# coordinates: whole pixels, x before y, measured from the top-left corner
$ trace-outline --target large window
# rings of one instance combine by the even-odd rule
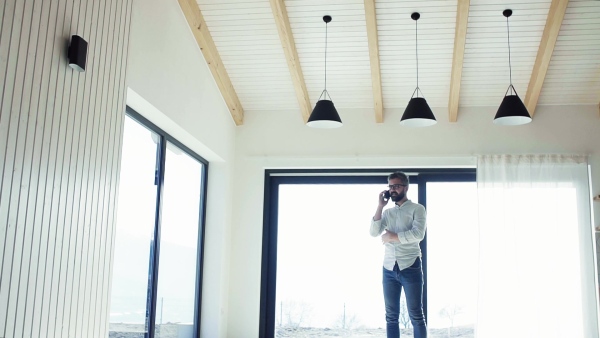
[[[477,182],[429,182],[427,187],[428,231],[427,238],[428,270],[428,317],[429,337],[434,338],[450,337],[463,338],[474,337],[474,329],[476,321],[476,315],[478,284],[479,236],[477,198]]]
[[[109,331],[111,337],[133,337],[192,338],[197,336],[199,320],[204,212],[207,170],[207,162],[134,112],[128,109],[124,125],[117,222],[115,236]]]
[[[386,175],[393,170],[386,170],[379,173],[351,172],[267,172],[266,181],[267,189],[263,244],[263,267],[261,301],[260,337],[303,337],[360,336],[385,337],[385,314],[381,281],[383,247],[378,239],[369,235],[369,222],[377,206],[377,194],[387,187]],[[476,242],[471,239],[476,222],[476,190],[474,170],[451,170],[439,172],[428,170],[405,170],[410,176],[411,183],[407,197],[428,207],[428,234],[421,243],[425,279],[424,304],[431,337],[473,337],[474,315],[472,311],[477,290],[473,287],[476,265],[473,261],[476,256]],[[403,335],[413,335],[405,303],[402,298],[401,323]]]

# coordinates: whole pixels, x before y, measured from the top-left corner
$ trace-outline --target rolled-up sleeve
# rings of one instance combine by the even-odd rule
[[[382,233],[385,228],[385,214],[384,212],[381,219],[377,221],[376,221],[372,218],[371,220],[370,235],[374,237],[378,236]]]
[[[420,204],[415,210],[411,229],[406,231],[400,232],[398,234],[398,238],[400,243],[405,244],[413,243],[422,241],[425,235],[426,227],[426,212],[425,208]]]

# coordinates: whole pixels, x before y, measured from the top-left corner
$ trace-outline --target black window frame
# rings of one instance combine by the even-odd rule
[[[387,176],[394,171],[401,171],[407,173],[411,184],[418,184],[418,201],[427,208],[427,191],[426,186],[428,182],[476,182],[476,168],[449,168],[445,169],[417,168],[354,169],[265,169],[264,184],[263,226],[261,269],[259,326],[259,338],[273,338],[275,334],[276,306],[277,249],[279,184],[387,184]],[[425,315],[427,319],[427,233],[424,239],[420,244],[422,252],[422,259],[424,278],[423,300]]]
[[[209,162],[188,147],[144,117],[131,107],[126,106],[125,115],[129,117],[154,133],[160,138],[157,147],[157,167],[155,172],[156,198],[154,232],[154,240],[149,259],[149,266],[148,299],[146,305],[148,330],[145,334],[145,338],[155,338],[155,325],[157,309],[157,285],[159,270],[162,206],[167,143],[173,144],[194,159],[203,164],[204,169],[201,175],[201,192],[199,207],[199,215],[196,269],[196,274],[194,308],[194,326],[193,333],[195,338],[199,337],[200,333],[203,269],[204,247],[206,216],[206,204]]]

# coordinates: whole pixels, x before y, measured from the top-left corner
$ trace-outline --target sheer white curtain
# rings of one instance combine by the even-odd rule
[[[598,337],[598,322],[595,303],[596,296],[594,275],[591,212],[587,156],[547,155],[488,155],[478,157],[477,176],[479,206],[480,240],[478,316],[475,336],[483,338],[553,338]]]

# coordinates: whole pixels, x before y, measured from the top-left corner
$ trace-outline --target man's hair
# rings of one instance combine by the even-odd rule
[[[409,184],[409,180],[408,176],[404,173],[399,171],[391,173],[388,177],[388,181],[390,181],[392,179],[400,179],[403,183],[404,184],[408,185]]]

